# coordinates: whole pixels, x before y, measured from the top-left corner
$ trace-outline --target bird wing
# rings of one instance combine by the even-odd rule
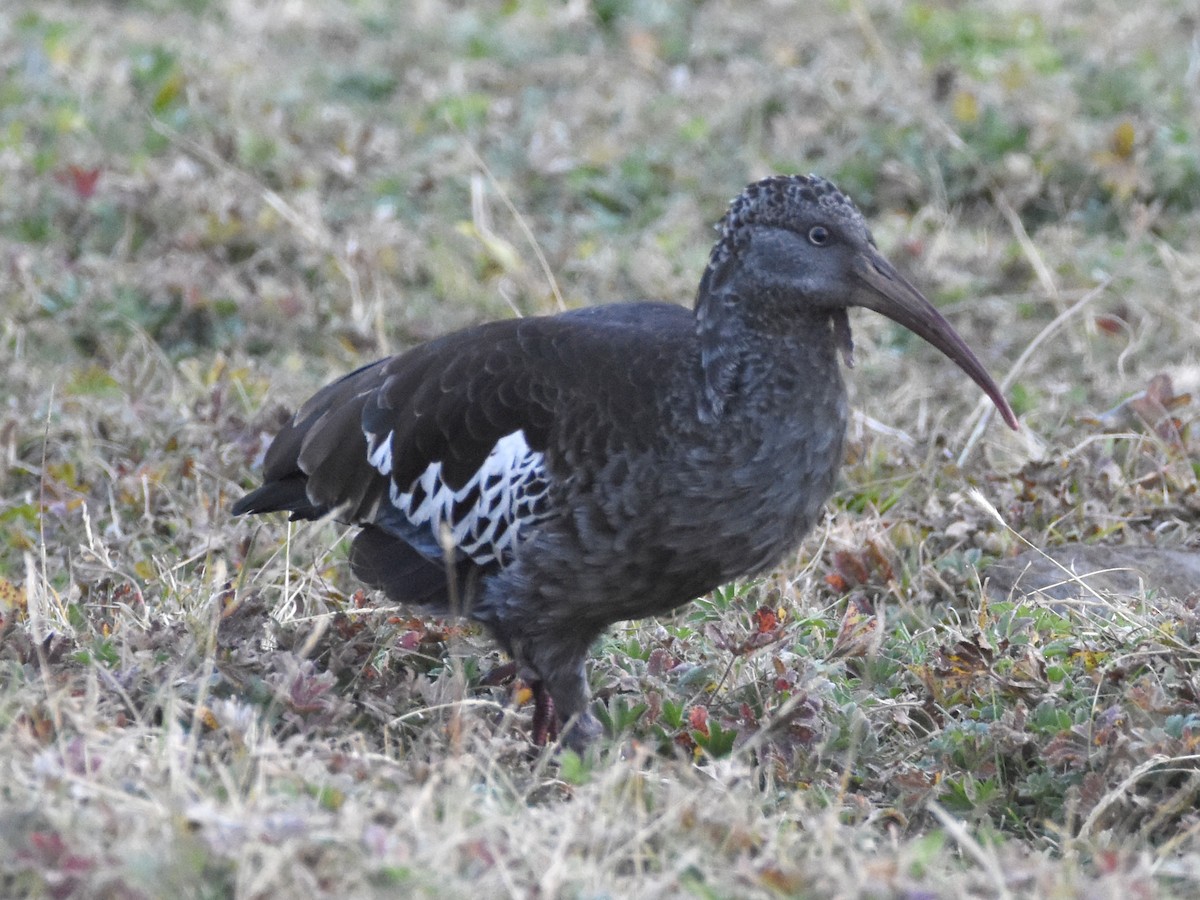
[[[607,453],[639,432],[648,433],[645,379],[659,375],[694,333],[690,311],[674,305],[641,303],[595,307],[561,315],[495,322],[454,333],[362,368],[325,387],[306,402],[270,445],[264,463],[264,485],[235,504],[234,514],[286,509],[295,518],[316,518],[334,511],[345,521],[378,526],[401,537],[430,557],[440,557],[441,525],[451,526],[453,543],[470,557],[492,558],[511,543],[515,526],[543,516],[548,478],[567,476],[583,457]]]

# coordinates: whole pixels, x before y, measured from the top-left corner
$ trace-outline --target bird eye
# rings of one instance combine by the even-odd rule
[[[811,243],[816,246],[822,246],[829,242],[830,234],[829,230],[825,226],[818,225],[811,228],[808,234],[808,238]]]

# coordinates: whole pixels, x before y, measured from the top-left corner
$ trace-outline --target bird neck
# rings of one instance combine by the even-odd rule
[[[730,291],[701,295],[695,308],[701,385],[700,412],[702,420],[711,423],[745,409],[766,415],[773,408],[794,408],[795,396],[827,390],[831,395],[844,392],[836,353],[849,347],[849,326],[844,311],[815,310],[809,315],[797,315],[794,310],[785,322],[745,315],[747,310],[777,307],[773,304],[750,302]]]

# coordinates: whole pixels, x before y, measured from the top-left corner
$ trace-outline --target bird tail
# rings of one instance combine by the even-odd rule
[[[260,487],[245,495],[232,506],[231,513],[236,516],[282,511],[289,512],[292,520],[313,520],[322,517],[328,510],[313,504],[307,495],[306,486],[306,478],[301,472],[293,476],[274,481],[268,481]]]

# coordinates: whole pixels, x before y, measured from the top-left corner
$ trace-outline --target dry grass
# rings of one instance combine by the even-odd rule
[[[1193,547],[1200,501],[1193,403],[1161,393],[1103,415],[1165,372],[1179,393],[1200,390],[1200,82],[1195,17],[1183,3],[845,3],[549,2],[147,0],[126,4],[17,3],[0,20],[0,357],[6,388],[0,423],[0,894],[58,897],[493,896],[1194,896],[1200,881],[1200,667],[1196,599],[1149,590],[1062,609],[986,596],[979,577],[991,560],[1072,542]],[[881,246],[936,298],[996,373],[1009,376],[1024,433],[973,432],[980,410],[944,360],[888,323],[860,315],[851,454],[829,518],[791,563],[763,583],[724,590],[665,620],[617,628],[595,653],[592,684],[616,737],[588,759],[534,753],[525,741],[520,692],[483,683],[498,659],[478,633],[382,607],[349,580],[339,530],[228,519],[283,411],[358,362],[485,318],[640,296],[690,301],[722,206],[748,180],[776,170],[831,175],[867,209]]]

